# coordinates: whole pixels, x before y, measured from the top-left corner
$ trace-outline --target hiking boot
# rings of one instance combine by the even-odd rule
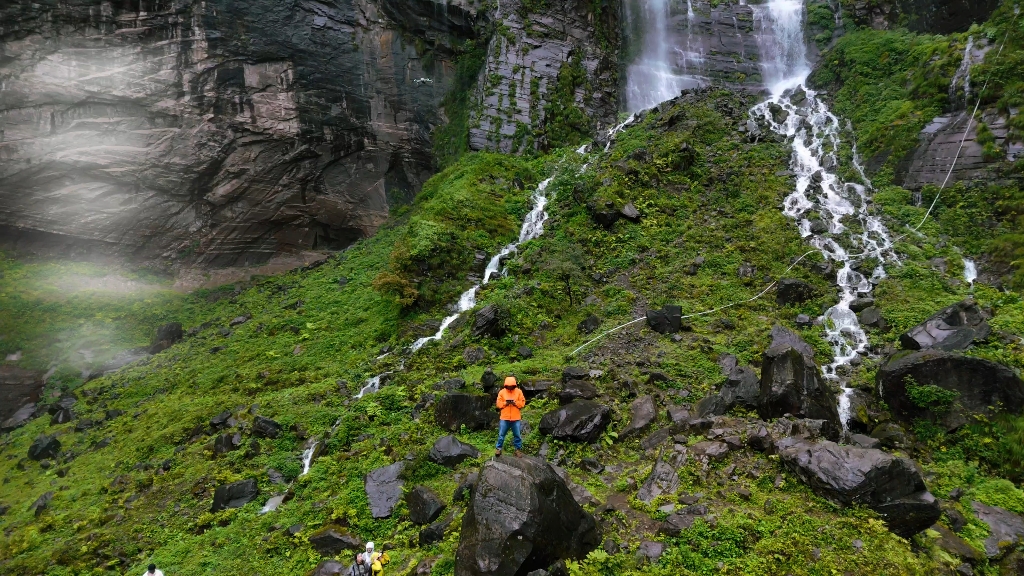
[[[495,457],[498,457],[502,455],[502,450],[501,448],[497,448],[495,452]]]
[[[517,449],[516,451],[515,449],[515,457],[520,458],[524,455],[523,454],[522,451]]]

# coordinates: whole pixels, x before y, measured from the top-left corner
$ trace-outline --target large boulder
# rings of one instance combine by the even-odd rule
[[[998,559],[1013,549],[1020,543],[1024,542],[1024,518],[1006,510],[995,506],[988,506],[976,501],[970,504],[976,516],[989,527],[989,536],[984,540],[985,555],[991,559]]]
[[[599,545],[600,537],[594,518],[575,501],[570,491],[547,462],[539,458],[526,456],[521,458],[500,458],[487,462],[481,470],[478,483],[463,519],[455,569],[456,576],[515,576],[546,568],[560,560],[581,558]]]
[[[681,331],[681,306],[667,305],[659,310],[649,310],[646,314],[647,322],[650,328],[655,331],[662,334],[672,334]]]
[[[215,490],[213,502],[211,508],[211,512],[216,512],[231,508],[238,508],[243,506],[255,498],[259,493],[256,480],[252,479],[247,479],[219,486]]]
[[[649,428],[656,418],[657,414],[657,410],[653,396],[649,395],[637,397],[630,405],[630,420],[628,424],[618,435],[618,439],[622,440],[644,432]]]
[[[540,422],[539,429],[542,434],[549,435],[556,439],[577,442],[595,442],[604,431],[609,422],[609,407],[589,400],[577,400],[548,413],[543,416]]]
[[[400,461],[393,464],[376,469],[367,474],[364,479],[364,488],[368,498],[371,512],[373,518],[385,518],[390,517],[395,507],[402,498],[403,481],[399,477],[404,468],[405,463]]]
[[[308,540],[313,547],[323,556],[329,556],[336,555],[345,550],[350,550],[361,551],[364,545],[361,539],[344,528],[327,527],[311,535]]]
[[[644,502],[649,503],[659,496],[673,494],[678,490],[680,483],[677,471],[685,462],[686,457],[684,453],[678,452],[673,449],[661,455],[657,460],[650,473],[638,491],[637,498]]]
[[[156,333],[149,349],[149,354],[156,354],[170,347],[182,339],[184,335],[182,324],[178,322],[172,322],[161,326],[157,328]]]
[[[900,336],[900,343],[904,349],[913,350],[935,349],[946,351],[962,350],[970,346],[973,342],[983,340],[990,334],[991,329],[987,321],[991,316],[979,308],[973,301],[967,300],[945,308]]]
[[[802,280],[796,279],[780,279],[777,286],[776,295],[776,301],[779,306],[783,306],[801,303],[811,299],[815,296],[815,291],[812,285]]]
[[[564,404],[583,399],[589,400],[596,398],[599,394],[597,387],[592,383],[582,380],[569,380],[557,394],[559,401]]]
[[[886,361],[877,372],[876,379],[883,399],[894,414],[907,421],[919,418],[931,419],[940,423],[949,431],[968,423],[972,414],[990,415],[999,410],[1019,413],[1024,407],[1024,381],[1010,368],[991,361],[938,350],[897,353]]]
[[[493,428],[497,425],[499,416],[495,406],[495,397],[491,395],[481,395],[458,392],[451,392],[438,399],[435,405],[435,420],[438,425],[451,432],[458,432],[464,424],[468,430],[483,430]]]
[[[503,335],[505,331],[502,325],[502,320],[503,312],[499,306],[495,304],[488,304],[476,312],[472,329],[472,335],[479,337],[499,337]]]
[[[409,511],[410,520],[415,524],[422,525],[428,524],[434,522],[444,510],[446,506],[438,494],[429,488],[421,485],[415,487],[405,495],[406,504]]]
[[[275,439],[280,434],[282,427],[279,423],[271,419],[260,416],[256,416],[253,425],[253,435],[257,437]]]
[[[55,436],[41,435],[36,438],[30,446],[28,452],[28,457],[33,460],[53,459],[58,455],[61,448],[61,443]]]
[[[783,463],[818,495],[840,505],[864,505],[874,510],[882,516],[892,532],[907,538],[929,527],[937,521],[941,514],[938,502],[926,489],[923,479],[912,461],[893,456],[880,450],[838,445],[828,441],[814,442],[804,438],[792,437],[776,442],[776,449]]]
[[[10,431],[25,425],[35,416],[37,405],[33,402],[29,402],[16,410],[11,416],[0,423],[0,432]]]
[[[695,408],[698,417],[706,417],[723,415],[737,406],[753,410],[758,408],[760,396],[760,382],[756,373],[752,368],[744,366],[735,366],[730,371],[727,379],[719,393],[709,395],[700,401]]]
[[[467,459],[479,457],[480,453],[474,446],[461,442],[455,436],[449,435],[438,439],[432,447],[428,455],[429,460],[440,465],[450,467],[455,467]]]
[[[772,344],[763,355],[758,412],[762,419],[778,418],[788,414],[802,418],[823,420],[828,424],[827,437],[837,439],[842,430],[836,394],[825,383],[813,358],[813,349],[797,335],[784,327],[776,326],[772,331]]]

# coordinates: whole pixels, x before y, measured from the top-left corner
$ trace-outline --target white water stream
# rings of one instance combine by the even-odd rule
[[[803,3],[798,0],[771,0],[753,7],[755,20],[760,29],[763,74],[771,96],[750,113],[766,121],[776,133],[786,136],[792,143],[791,167],[796,176],[796,188],[785,200],[784,213],[796,221],[802,236],[807,238],[835,268],[840,300],[821,316],[826,338],[834,351],[834,362],[821,368],[826,378],[842,381],[839,369],[868,351],[868,338],[850,305],[856,298],[869,296],[875,284],[885,277],[884,263],[898,261],[892,245],[891,235],[879,218],[869,211],[871,185],[858,163],[854,148],[854,163],[860,182],[844,182],[837,173],[841,126],[839,120],[813,90],[805,86],[810,70],[803,33]],[[849,418],[850,388],[844,387],[839,403],[840,416],[844,424]],[[821,221],[815,229],[828,228],[826,233],[812,234],[812,219]],[[872,269],[866,269],[865,258],[874,260]]]
[[[641,0],[625,2],[626,21],[642,23],[642,42],[639,56],[627,68],[626,109],[631,113],[650,108],[679,95],[682,90],[706,85],[708,81],[703,74],[704,54],[699,42],[695,42],[690,32],[695,26],[697,17],[693,10],[692,0],[687,1],[687,14],[688,24],[685,42],[676,45],[669,32],[672,4],[671,0]]]
[[[974,282],[977,278],[977,270],[975,262],[971,259],[967,258],[963,258],[964,272],[964,278],[966,282],[973,287]]]

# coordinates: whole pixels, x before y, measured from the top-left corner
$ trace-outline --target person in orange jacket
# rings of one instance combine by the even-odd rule
[[[496,406],[500,411],[499,434],[496,446],[496,456],[501,456],[505,438],[510,429],[513,433],[515,452],[516,457],[522,457],[521,416],[521,411],[525,406],[526,400],[522,390],[518,388],[516,379],[513,375],[505,378],[503,387],[497,395]]]

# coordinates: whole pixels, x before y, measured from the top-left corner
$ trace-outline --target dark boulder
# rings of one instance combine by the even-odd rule
[[[343,564],[335,560],[324,560],[319,563],[309,575],[310,576],[330,576],[347,575],[349,572]]]
[[[464,360],[470,365],[478,363],[482,361],[486,358],[486,352],[482,347],[476,346],[472,346],[464,349],[463,356]]]
[[[681,306],[667,305],[659,310],[651,310],[647,311],[646,315],[648,326],[653,330],[661,334],[673,334],[679,332],[682,326],[681,317]]]
[[[554,386],[554,382],[547,380],[532,380],[530,381],[520,382],[519,387],[527,399],[532,399],[544,395]]]
[[[455,436],[449,435],[439,439],[435,442],[428,455],[429,460],[440,465],[450,467],[454,467],[461,463],[467,459],[480,457],[480,452],[474,446],[461,442]]]
[[[560,402],[564,404],[572,402],[579,399],[590,400],[596,398],[599,393],[595,385],[583,380],[571,380],[564,384],[563,388],[557,395]]]
[[[481,377],[480,382],[483,392],[490,394],[497,393],[500,386],[499,376],[494,373],[491,367],[487,367]]]
[[[900,336],[900,344],[904,349],[913,350],[935,349],[945,351],[963,350],[975,342],[983,340],[989,336],[991,329],[988,323],[990,316],[972,301],[967,300],[945,308]]]
[[[311,535],[308,540],[317,552],[323,556],[331,556],[336,555],[346,550],[362,551],[364,545],[361,539],[344,528],[327,527]]]
[[[970,504],[976,516],[989,527],[989,535],[984,541],[985,554],[990,559],[998,559],[1024,541],[1024,518],[999,507],[989,506],[975,501]]]
[[[827,437],[837,440],[842,428],[838,412],[836,395],[825,383],[813,358],[813,349],[794,332],[777,325],[772,331],[772,344],[763,355],[758,410],[759,415],[766,420],[781,417],[788,414],[802,418],[823,420],[828,424]]]
[[[564,482],[543,459],[528,456],[521,458],[501,458],[489,461],[483,467],[467,511],[463,517],[459,547],[456,556],[455,573],[460,576],[515,576],[546,568],[561,560],[582,558],[601,543],[595,519],[579,505]]]
[[[701,400],[694,409],[698,417],[706,417],[722,415],[736,407],[740,407],[753,410],[757,409],[760,396],[760,382],[755,371],[751,367],[741,366],[735,366],[730,371],[727,379],[719,393],[710,395]]]
[[[243,506],[255,498],[259,493],[256,480],[252,479],[243,480],[219,486],[215,490],[213,501],[211,508],[211,512],[216,512],[231,508],[238,508]]]
[[[156,354],[172,346],[183,338],[184,334],[182,324],[177,322],[172,322],[158,327],[155,335],[149,349],[149,354]]]
[[[50,491],[43,494],[34,501],[29,507],[29,511],[34,513],[36,517],[40,516],[44,511],[48,509],[54,495],[54,491]]]
[[[456,377],[456,378],[447,379],[437,383],[433,387],[434,390],[449,392],[465,388],[466,384],[464,379]]]
[[[533,352],[531,348],[527,346],[519,346],[516,350],[517,355],[521,359],[529,359],[533,357]]]
[[[874,298],[868,297],[860,297],[862,298],[857,298],[850,302],[849,307],[853,312],[858,313],[870,307],[874,306],[875,302]]]
[[[402,496],[403,481],[399,478],[406,463],[400,461],[393,464],[376,469],[367,474],[364,479],[364,488],[368,498],[371,512],[373,518],[389,518]]]
[[[600,205],[592,204],[588,206],[592,220],[597,224],[605,228],[610,228],[618,221],[621,216],[620,211],[616,210],[613,203],[606,202]]]
[[[410,520],[415,524],[422,525],[428,524],[434,522],[444,510],[446,506],[438,494],[429,488],[421,485],[415,487],[405,495],[405,500],[409,513]]]
[[[240,447],[241,443],[241,434],[236,432],[237,433],[227,433],[217,436],[214,442],[214,454],[221,455],[233,451]]]
[[[429,525],[422,529],[418,535],[418,543],[420,547],[426,546],[435,543],[439,542],[444,539],[444,534],[451,525],[453,521],[451,517],[442,520]]]
[[[500,337],[504,334],[505,330],[502,323],[503,312],[499,306],[495,304],[488,304],[476,312],[472,329],[472,335],[479,337]]]
[[[5,432],[10,431],[25,425],[36,415],[37,404],[29,402],[20,407],[8,418],[0,424],[0,432]]]
[[[669,450],[658,458],[653,467],[651,472],[641,486],[637,494],[637,499],[644,502],[649,503],[660,496],[673,494],[679,489],[680,481],[677,471],[685,462],[685,455],[674,450]]]
[[[876,378],[882,397],[892,412],[906,422],[919,418],[928,418],[939,422],[948,430],[956,429],[970,421],[972,415],[992,415],[997,409],[1019,414],[1024,408],[1024,381],[1010,368],[991,361],[938,350],[915,351],[895,354],[879,368]],[[908,379],[919,388],[908,388]]]
[[[583,368],[574,366],[564,367],[562,373],[562,379],[563,383],[573,380],[582,380],[589,379],[590,375],[589,371]]]
[[[641,217],[641,214],[631,201],[620,210],[620,214],[625,218],[630,221],[635,222],[639,221]]]
[[[875,306],[871,306],[859,313],[858,317],[859,323],[863,326],[873,328],[882,331],[888,331],[888,324],[882,314],[881,309]]]
[[[609,407],[589,400],[577,400],[548,413],[542,417],[539,427],[542,434],[549,435],[556,439],[569,441],[590,443],[596,441],[604,431],[609,422]]]
[[[827,441],[813,442],[803,438],[790,437],[779,441],[775,446],[783,463],[818,495],[840,505],[864,505],[878,512],[886,522],[892,532],[904,537],[909,537],[929,527],[937,521],[941,514],[938,502],[926,489],[923,479],[912,461],[895,457],[880,450],[843,446]]]
[[[30,446],[28,452],[28,457],[33,460],[54,459],[59,454],[61,447],[60,441],[54,436],[41,435],[36,438]]]
[[[253,435],[262,438],[277,438],[282,429],[282,426],[274,420],[260,416],[256,416],[253,426]]]
[[[496,426],[499,418],[495,405],[495,398],[491,395],[481,395],[458,392],[451,392],[438,399],[435,405],[435,420],[438,425],[451,432],[458,432],[464,424],[468,430],[483,430],[492,428]]]
[[[70,408],[62,408],[54,412],[49,423],[52,425],[57,425],[67,423],[73,420],[75,416],[73,412]]]
[[[595,314],[591,314],[577,325],[577,329],[579,332],[588,334],[594,332],[600,325],[600,320]]]
[[[776,297],[776,301],[779,306],[784,306],[802,303],[814,298],[815,294],[814,286],[802,280],[796,279],[780,279],[777,286]]]
[[[618,439],[621,440],[643,433],[649,428],[656,418],[657,414],[657,410],[653,396],[649,395],[637,397],[630,405],[630,422],[624,429],[619,432]]]

